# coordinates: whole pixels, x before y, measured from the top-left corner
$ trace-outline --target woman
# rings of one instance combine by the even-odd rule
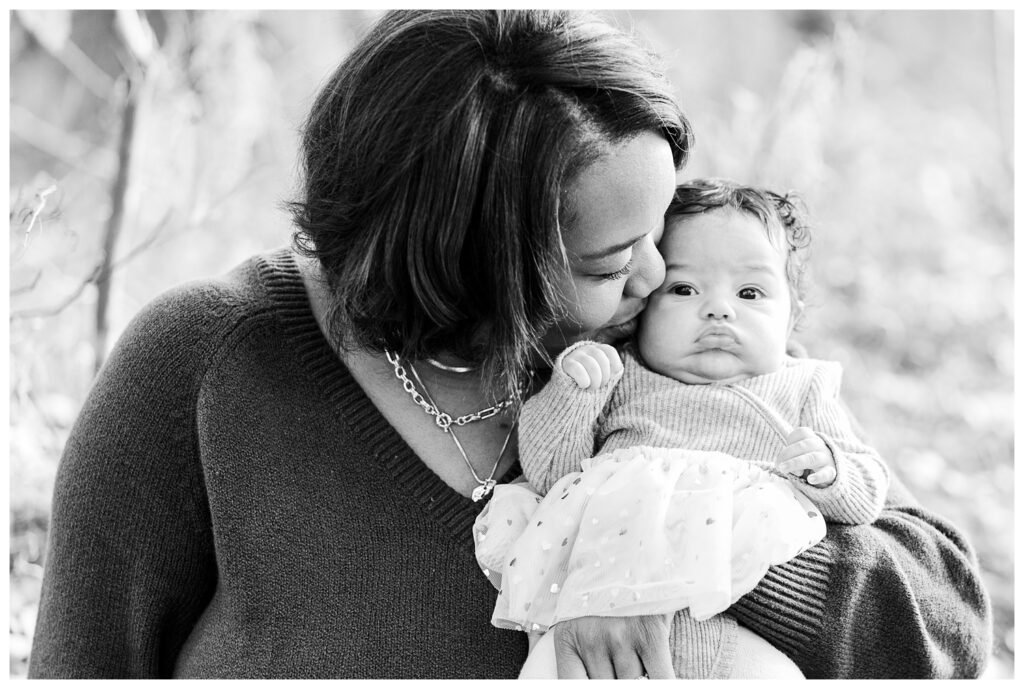
[[[494,592],[475,566],[470,527],[493,483],[517,478],[514,428],[517,403],[541,383],[549,354],[580,338],[614,340],[625,336],[665,269],[652,242],[689,149],[690,129],[648,56],[627,38],[585,15],[531,11],[390,12],[374,27],[323,88],[306,125],[304,194],[293,207],[300,255],[284,250],[251,259],[223,279],[186,285],[154,301],[129,326],[98,379],[68,441],[57,479],[42,599],[30,669],[30,676],[515,677],[527,651],[522,636],[489,627]],[[791,658],[809,676],[969,676],[980,671],[988,642],[988,606],[969,547],[952,527],[918,507],[897,486],[883,518],[872,527],[842,530],[770,575],[729,612]],[[661,618],[585,618],[555,627],[560,675],[597,677],[670,676],[686,654]]]

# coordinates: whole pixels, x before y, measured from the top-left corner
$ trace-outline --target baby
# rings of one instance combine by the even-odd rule
[[[694,180],[677,188],[659,247],[666,261],[666,280],[650,297],[635,341],[620,352],[607,345],[581,341],[557,358],[550,382],[523,407],[519,439],[521,461],[528,484],[501,485],[475,525],[478,561],[500,590],[492,623],[540,634],[558,621],[586,615],[634,615],[678,612],[673,622],[676,675],[698,678],[750,675],[745,649],[765,644],[723,612],[762,578],[769,567],[793,558],[825,535],[823,519],[848,524],[871,523],[882,509],[889,473],[875,451],[858,440],[839,398],[841,368],[835,363],[788,356],[785,346],[801,315],[809,232],[802,209],[785,196],[720,180]],[[553,652],[543,639],[527,661],[528,673],[553,674]]]

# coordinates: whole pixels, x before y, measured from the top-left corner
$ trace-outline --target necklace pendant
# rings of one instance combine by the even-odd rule
[[[472,501],[477,502],[488,496],[495,486],[496,485],[496,481],[492,479],[488,479],[483,484],[476,487],[472,493]]]

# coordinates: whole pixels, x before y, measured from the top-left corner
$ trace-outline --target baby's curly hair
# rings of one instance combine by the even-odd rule
[[[801,197],[793,191],[780,194],[764,188],[745,186],[727,179],[707,178],[690,180],[677,186],[674,197],[665,215],[666,219],[697,214],[720,208],[729,208],[752,215],[762,223],[773,246],[786,250],[786,271],[791,297],[793,330],[803,325],[804,303],[808,287],[807,268],[810,256],[811,230],[807,208]]]

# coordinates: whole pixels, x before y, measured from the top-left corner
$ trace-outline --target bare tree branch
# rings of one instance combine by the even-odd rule
[[[98,264],[88,277],[79,284],[77,288],[56,305],[48,308],[28,309],[17,311],[12,311],[10,315],[10,320],[21,320],[40,317],[50,317],[58,315],[76,301],[84,292],[89,285],[94,283],[100,271],[100,267]]]
[[[95,320],[95,353],[94,372],[99,370],[105,356],[108,333],[108,312],[111,290],[112,264],[117,242],[122,230],[126,198],[131,165],[132,148],[136,126],[136,117],[142,78],[129,77],[127,81],[127,90],[123,112],[123,117],[118,149],[118,168],[111,192],[111,211],[104,235],[101,259],[95,279],[98,291]]]
[[[22,248],[18,255],[14,260],[15,263],[22,258],[27,250],[31,234],[41,213],[46,208],[47,197],[57,191],[57,186],[52,184],[44,189],[35,193],[35,206],[32,210],[24,233]]]
[[[108,312],[111,295],[112,266],[117,243],[123,227],[139,105],[146,82],[147,70],[158,47],[148,22],[136,10],[117,10],[115,17],[115,27],[124,47],[128,51],[133,63],[126,68],[127,84],[118,149],[118,167],[111,193],[112,208],[104,236],[102,257],[96,281],[98,290],[95,319],[95,354],[94,371],[98,372],[104,360],[109,332]]]
[[[26,309],[11,312],[10,320],[23,320],[32,318],[57,316],[75,302],[84,292],[89,285],[96,283],[102,267],[102,262],[95,266],[87,277],[69,294],[57,304],[51,307]],[[150,248],[157,245],[157,241],[170,224],[172,213],[168,212],[164,217],[145,238],[117,260],[109,263],[109,270],[114,271],[124,266]],[[18,293],[30,291],[41,276],[42,271],[38,272],[30,286],[19,289]]]
[[[98,97],[103,100],[108,100],[114,90],[115,80],[109,74],[99,67],[73,41],[69,40],[65,43],[62,51],[57,57],[79,81]]]
[[[116,158],[112,151],[92,144],[47,122],[22,106],[10,103],[10,128],[11,134],[67,165],[102,179],[109,179],[116,165]]]
[[[147,236],[129,251],[110,264],[110,271],[116,271],[149,249],[157,247],[180,238],[184,233],[196,231],[202,227],[204,220],[200,218],[186,224],[178,230],[168,235],[165,231],[170,227],[174,211],[168,211],[160,221]],[[10,321],[58,316],[81,296],[89,285],[95,283],[100,266],[98,264],[83,281],[67,296],[56,305],[51,307],[26,309],[10,312]],[[223,193],[219,198],[219,202],[208,208],[207,212],[213,211],[247,188],[259,174],[258,170],[250,169],[241,180]],[[18,294],[30,291],[41,276],[41,270],[29,288],[19,289]]]
[[[70,39],[71,31],[71,20],[68,11],[22,10],[15,11],[23,27],[36,38],[40,45],[59,62],[99,99],[106,101],[113,91],[115,80],[101,68]]]
[[[12,289],[10,293],[11,296],[17,296],[28,293],[34,290],[38,283],[42,275],[43,270],[37,270],[30,283],[20,287]]]

